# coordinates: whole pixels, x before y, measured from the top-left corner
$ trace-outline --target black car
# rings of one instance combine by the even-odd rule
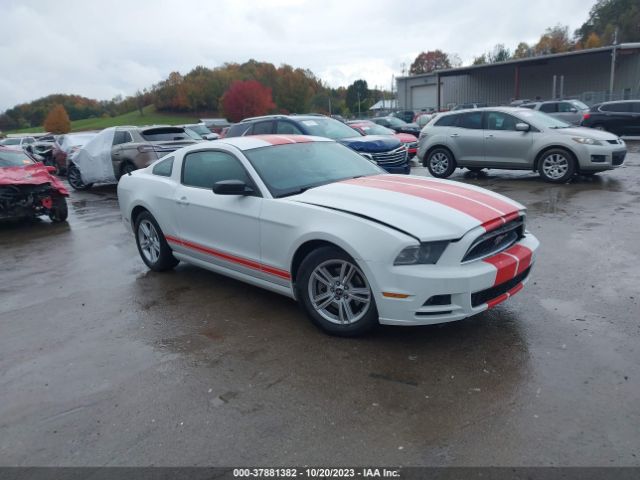
[[[605,102],[592,106],[589,111],[585,113],[581,122],[581,126],[594,128],[611,132],[619,136],[626,135],[640,135],[640,100],[629,100],[625,101],[617,101]]]
[[[409,123],[413,122],[415,116],[415,112],[412,110],[404,110],[402,111],[397,111],[393,113],[392,112],[392,116],[400,119],[404,121],[405,122]]]
[[[420,131],[421,129],[418,124],[414,123],[408,123],[394,116],[388,116],[386,117],[377,117],[370,119],[375,123],[391,129],[398,133],[404,133],[413,135],[419,138]]]
[[[226,134],[225,138],[252,135],[278,134],[283,135],[310,135],[328,138],[332,139],[348,147],[374,162],[390,173],[401,174],[410,174],[407,148],[395,137],[389,136],[363,135],[358,131],[343,123],[327,116],[310,114],[312,115],[271,115],[246,119],[231,126]]]

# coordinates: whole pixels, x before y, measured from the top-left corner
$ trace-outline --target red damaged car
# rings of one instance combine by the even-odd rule
[[[66,198],[70,194],[59,179],[50,173],[56,168],[33,162],[22,150],[0,147],[0,220],[32,217],[46,215],[54,222],[62,222],[66,220],[68,214]]]
[[[365,135],[392,135],[402,142],[403,145],[407,147],[409,160],[417,154],[418,140],[414,135],[403,133],[397,133],[390,129],[367,120],[356,120],[347,122],[348,125]]]

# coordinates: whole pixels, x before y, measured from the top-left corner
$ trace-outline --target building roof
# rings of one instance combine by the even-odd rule
[[[386,110],[393,109],[397,108],[397,100],[393,99],[394,100],[381,100],[377,102],[372,106],[368,109],[371,110]]]
[[[614,49],[621,50],[640,50],[640,42],[628,43],[588,49],[544,55],[509,60],[501,62],[478,65],[473,65],[449,69],[445,69],[423,74],[397,77],[397,80],[411,79],[416,78],[433,76],[437,73],[441,76],[455,75],[478,70],[513,65],[534,64],[557,58],[610,52]]]

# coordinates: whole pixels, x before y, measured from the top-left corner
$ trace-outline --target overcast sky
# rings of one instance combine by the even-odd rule
[[[308,68],[331,86],[347,85],[357,78],[365,78],[370,85],[390,88],[392,74],[400,75],[403,63],[408,66],[420,51],[436,49],[458,54],[465,64],[497,43],[503,43],[513,50],[519,41],[535,42],[546,27],[560,23],[569,25],[571,33],[585,21],[593,0],[464,0],[444,2],[440,0],[321,0],[190,1],[162,0],[40,0],[0,0],[0,110],[53,93],[73,93],[99,99],[110,99],[119,94],[130,95],[163,79],[172,71],[177,70],[184,74],[197,65],[215,67],[227,62],[242,62],[251,59]]]

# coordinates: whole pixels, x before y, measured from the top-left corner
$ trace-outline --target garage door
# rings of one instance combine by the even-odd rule
[[[411,88],[411,109],[416,110],[431,108],[436,108],[437,100],[437,96],[436,85],[424,85]]]

